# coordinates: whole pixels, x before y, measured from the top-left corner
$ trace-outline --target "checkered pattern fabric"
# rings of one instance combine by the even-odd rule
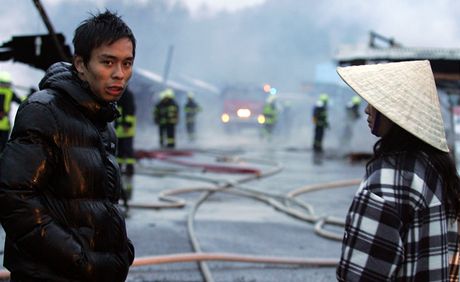
[[[459,247],[460,249],[460,244],[457,244],[455,252],[450,261],[450,271],[449,282],[458,282],[459,280],[459,274],[460,256],[460,252]],[[458,233],[460,236],[460,222],[457,222],[458,229]]]
[[[337,280],[345,281],[449,281],[449,261],[457,247],[458,243],[457,224],[452,218],[448,218],[442,203],[443,193],[440,179],[434,168],[423,158],[408,157],[403,154],[398,154],[374,161],[356,193],[347,216],[341,257],[337,271]]]

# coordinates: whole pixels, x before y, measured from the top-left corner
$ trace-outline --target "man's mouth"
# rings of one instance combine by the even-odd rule
[[[111,86],[106,88],[106,92],[110,95],[117,96],[121,94],[123,92],[124,88],[120,86]]]

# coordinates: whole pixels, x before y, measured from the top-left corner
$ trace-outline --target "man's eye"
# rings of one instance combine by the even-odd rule
[[[131,67],[133,64],[133,62],[131,61],[126,61],[128,62],[124,62],[124,66],[127,67]]]
[[[107,65],[109,66],[113,64],[113,62],[108,60],[104,60],[106,61],[102,61],[102,64]]]

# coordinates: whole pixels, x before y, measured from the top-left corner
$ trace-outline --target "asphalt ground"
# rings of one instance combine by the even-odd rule
[[[144,159],[138,161],[135,175],[132,180],[134,187],[131,204],[144,205],[171,204],[158,199],[159,195],[176,189],[193,188],[214,188],[218,185],[228,185],[225,191],[215,191],[197,208],[195,216],[191,217],[195,205],[205,192],[199,191],[174,195],[185,204],[180,208],[141,208],[131,207],[127,213],[127,232],[135,246],[137,259],[195,252],[189,234],[188,219],[193,217],[194,235],[204,253],[228,253],[236,255],[267,256],[279,258],[322,259],[339,260],[341,241],[328,239],[318,235],[314,229],[314,223],[304,221],[289,215],[258,199],[229,192],[234,191],[256,191],[267,193],[266,197],[281,202],[290,191],[314,184],[361,178],[364,172],[364,162],[351,164],[333,145],[326,146],[326,152],[319,157],[299,141],[291,145],[281,139],[258,141],[251,134],[248,138],[236,138],[232,137],[182,146],[179,150],[191,152],[190,156],[174,157],[168,160]],[[244,262],[208,261],[207,266],[213,281],[224,282],[335,281],[335,266],[326,267]],[[206,281],[196,261],[186,262],[175,262],[131,267],[127,281],[160,281],[195,282]],[[333,216],[343,220],[357,186],[352,186],[302,194],[295,198],[312,207],[315,217]],[[202,165],[257,169],[262,173],[260,178],[250,174],[237,174],[225,172],[214,172],[202,169]],[[341,236],[343,227],[327,225],[325,229]],[[278,173],[265,177],[264,173],[278,169]],[[242,184],[237,182],[249,177],[253,179]],[[4,240],[4,233],[0,232],[0,240]]]
[[[314,224],[290,216],[257,199],[221,192],[213,193],[198,209],[194,218],[195,234],[203,252],[280,257],[293,257],[307,259],[338,259],[340,254],[341,241],[324,238],[315,233]],[[178,157],[182,162],[249,167],[259,169],[263,172],[272,170],[274,165],[261,165],[250,160],[265,160],[278,164],[282,171],[269,177],[252,180],[242,185],[228,188],[228,190],[249,189],[283,197],[289,192],[308,185],[361,178],[364,172],[364,162],[351,164],[347,159],[332,151],[325,152],[319,159],[307,148],[283,147],[269,144],[264,146],[250,146],[246,143],[243,147],[198,149],[191,157]],[[128,213],[127,223],[128,233],[136,248],[136,258],[194,252],[188,233],[187,222],[194,205],[205,191],[176,195],[187,203],[183,208],[173,209],[141,209],[131,208]],[[205,172],[194,167],[182,166],[156,160],[140,160],[138,167],[138,173],[134,178],[133,204],[156,204],[160,193],[171,189],[195,187],[214,187],[206,178],[223,183],[230,181],[236,182],[248,175]],[[230,282],[263,281],[335,281],[335,267],[325,267],[217,261],[208,261],[207,265],[214,281]],[[197,262],[188,262],[132,267],[127,281],[205,281]],[[315,216],[333,216],[343,220],[357,186],[301,194],[297,198],[313,207]],[[241,157],[241,162],[223,164],[214,160],[221,156]],[[325,229],[340,236],[343,228],[329,225]]]

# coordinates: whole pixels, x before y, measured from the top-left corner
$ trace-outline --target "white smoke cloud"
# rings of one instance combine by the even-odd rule
[[[318,3],[320,13],[317,19],[318,26],[327,26],[333,24],[339,26],[343,24],[350,26],[354,24],[374,30],[380,33],[400,40],[402,44],[408,46],[427,47],[460,48],[460,1],[450,0],[435,1],[425,0],[410,0],[404,1],[394,0],[378,1],[374,0],[368,1],[350,0],[352,1],[330,0]]]
[[[190,10],[191,14],[195,17],[204,17],[211,16],[221,11],[234,12],[244,9],[263,4],[266,0],[175,0],[182,3]]]
[[[331,63],[334,52],[341,44],[367,43],[369,30],[373,30],[385,36],[391,37],[407,47],[431,47],[460,48],[460,0],[404,0],[369,1],[355,0],[300,1],[295,0],[88,0],[41,0],[56,30],[65,34],[67,42],[71,41],[74,28],[87,16],[87,12],[107,8],[116,10],[130,23],[139,41],[138,50],[140,60],[135,65],[157,72],[162,72],[168,45],[175,44],[175,52],[171,75],[187,74],[213,83],[227,79],[266,80],[289,81],[295,83],[314,79],[316,65]],[[32,1],[3,0],[4,5],[1,10],[0,41],[5,42],[15,35],[39,33],[47,33],[46,29]],[[7,69],[19,64],[0,62],[0,69]]]

